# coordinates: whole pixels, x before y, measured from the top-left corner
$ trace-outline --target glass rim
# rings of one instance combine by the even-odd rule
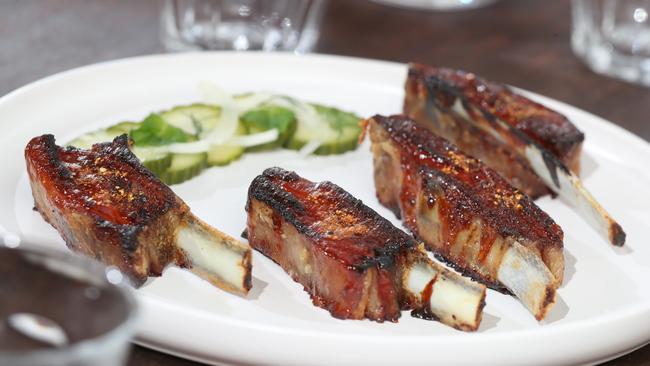
[[[96,260],[73,252],[48,248],[28,243],[21,242],[19,246],[13,248],[0,245],[0,252],[10,250],[33,254],[42,258],[49,258],[62,262],[75,264],[86,274],[99,281],[103,285],[115,288],[125,302],[128,311],[125,318],[116,324],[109,330],[100,334],[58,347],[41,348],[18,351],[12,351],[0,350],[0,360],[4,362],[18,362],[28,365],[32,362],[43,360],[54,362],[66,362],[89,358],[99,350],[116,346],[123,342],[129,342],[130,338],[123,340],[126,336],[134,333],[140,314],[138,303],[130,287],[124,282],[117,284],[110,283],[105,275],[106,265]]]

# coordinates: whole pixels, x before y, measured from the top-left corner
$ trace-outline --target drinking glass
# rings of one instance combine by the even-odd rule
[[[497,1],[495,0],[371,0],[375,2],[398,7],[437,11],[457,11],[473,9],[489,5]]]
[[[0,231],[0,366],[109,366],[122,365],[126,359],[134,331],[137,314],[135,301],[129,289],[123,283],[123,277],[116,268],[108,267],[87,258],[63,252],[43,249],[4,239],[6,247],[2,246],[3,236]]]
[[[163,44],[170,51],[213,50],[251,50],[308,52],[312,50],[318,38],[324,0],[167,0],[162,11],[161,28]]]
[[[574,53],[580,57],[594,71],[626,80],[650,86],[650,0],[572,0],[572,16],[573,20],[571,42]]]

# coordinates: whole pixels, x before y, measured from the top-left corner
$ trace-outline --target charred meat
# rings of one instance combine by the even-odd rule
[[[411,63],[406,84],[406,96],[404,106],[404,113],[439,135],[451,141],[468,154],[480,159],[507,179],[517,188],[532,197],[537,197],[550,192],[543,182],[511,143],[477,126],[472,120],[484,120],[488,124],[494,124],[494,119],[505,121],[515,134],[522,134],[552,153],[565,165],[574,172],[579,173],[581,148],[584,136],[566,117],[514,92],[507,86],[482,79],[474,74],[447,68],[439,68]],[[469,113],[470,119],[466,118]]]
[[[513,185],[534,198],[551,192],[562,197],[606,240],[613,245],[620,246],[624,244],[626,236],[622,228],[589,192],[579,179],[580,155],[584,135],[564,116],[516,93],[506,86],[485,80],[473,74],[457,70],[412,64],[409,69],[404,107],[404,112],[435,133],[449,140],[470,155],[479,158],[502,175]]]
[[[527,196],[512,186],[496,172],[477,160],[466,155],[453,145],[405,116],[386,117],[377,115],[367,121],[374,160],[374,177],[379,201],[403,219],[405,226],[426,244],[427,248],[459,270],[494,288],[511,292],[531,311],[538,320],[543,319],[555,300],[555,293],[563,278],[563,233],[560,227]]]
[[[44,135],[30,140],[25,150],[25,158],[36,209],[62,236],[69,248],[116,267],[129,276],[135,285],[140,285],[150,276],[160,276],[166,265],[173,264],[189,268],[194,272],[219,287],[235,293],[246,294],[250,287],[251,252],[249,247],[204,223],[192,214],[188,206],[140,163],[130,150],[128,138],[124,135],[109,143],[96,144],[90,150],[57,147],[53,135]]]
[[[377,321],[396,321],[400,315],[400,309],[412,309],[415,316],[437,319],[446,324],[462,330],[476,330],[480,322],[486,288],[431,261],[421,247],[412,238],[341,188],[330,182],[315,183],[279,168],[270,168],[254,179],[250,186],[246,208],[248,218],[246,234],[251,246],[275,261],[296,281],[302,284],[316,305],[326,309],[335,317],[343,319],[371,319]]]

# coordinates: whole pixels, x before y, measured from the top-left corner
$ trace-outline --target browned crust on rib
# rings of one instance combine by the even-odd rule
[[[431,130],[452,141],[465,151],[479,158],[491,167],[497,170],[515,186],[531,196],[536,197],[550,192],[533,172],[524,159],[518,156],[515,148],[501,142],[493,136],[477,128],[449,108],[458,100],[465,106],[470,106],[478,112],[473,118],[481,118],[492,124],[496,118],[507,123],[512,129],[512,133],[524,135],[553,154],[570,169],[577,174],[580,167],[580,154],[584,135],[564,116],[514,92],[506,86],[486,80],[463,71],[411,63],[406,84],[406,94],[404,106],[404,113],[411,116]]]
[[[315,305],[325,308],[335,317],[346,319],[356,319],[367,318],[378,321],[396,321],[400,315],[401,289],[401,270],[399,265],[415,245],[413,239],[342,189],[330,182],[313,183],[293,173],[277,168],[270,168],[254,179],[250,187],[247,205],[248,221],[246,234],[252,247],[260,251],[283,267],[310,294]]]
[[[562,280],[563,270],[562,241],[563,233],[560,227],[528,197],[510,185],[494,171],[477,160],[466,155],[449,142],[421,127],[414,121],[404,116],[374,116],[369,120],[370,132],[375,162],[375,181],[380,202],[400,214],[406,226],[432,250],[455,267],[494,288],[500,288],[496,276],[501,258],[510,240],[517,240],[538,255],[549,267],[559,284]],[[422,212],[438,212],[439,221],[432,221]],[[480,243],[470,247],[466,243]]]
[[[149,275],[159,276],[166,265],[173,262],[184,263],[183,255],[175,249],[175,231],[182,223],[189,209],[173,192],[142,166],[137,158],[130,152],[127,136],[120,136],[110,143],[97,144],[90,150],[58,147],[52,135],[44,135],[30,140],[25,150],[25,157],[36,208],[46,220],[57,229],[70,248],[117,267],[131,278],[136,285],[143,283]]]
[[[323,247],[327,255],[342,263],[351,269],[361,271],[373,266],[387,267],[393,265],[395,254],[406,248],[412,247],[415,243],[411,238],[352,195],[333,183],[327,181],[314,183],[302,178],[295,173],[278,168],[269,168],[253,180],[249,189],[249,197],[257,199],[272,207],[281,217],[297,229],[299,233],[312,239],[316,245]]]
[[[130,141],[126,135],[115,138],[112,142],[96,144],[89,150],[57,146],[53,135],[44,135],[30,140],[25,150],[26,164],[36,208],[45,220],[58,230],[69,248],[117,267],[131,279],[134,285],[139,286],[150,276],[159,276],[167,265],[174,264],[188,268],[211,283],[227,291],[243,295],[251,288],[251,253],[250,248],[205,223],[193,215],[186,204],[169,188],[144,167],[130,149]],[[195,240],[194,235],[200,235],[212,244],[237,254],[240,259],[237,264],[243,268],[242,276],[232,283],[225,279],[228,274],[191,256],[181,248],[188,243],[178,243],[179,236],[188,236],[184,240]]]

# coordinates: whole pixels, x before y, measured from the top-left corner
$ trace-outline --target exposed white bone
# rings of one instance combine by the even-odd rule
[[[428,304],[422,304],[428,307],[431,313],[440,319],[444,324],[448,324],[460,329],[469,330],[476,330],[480,324],[485,295],[485,286],[472,281],[445,268],[426,258],[413,262],[405,277],[404,289],[409,292],[411,296],[421,301],[423,293],[431,281],[434,281],[431,291],[431,296]]]
[[[544,319],[545,315],[555,302],[555,278],[541,259],[517,241],[513,241],[511,245],[504,255],[498,270],[497,279],[517,297],[538,320]]]
[[[178,231],[176,238],[177,245],[184,253],[191,266],[190,270],[214,284],[229,291],[247,294],[250,276],[250,263],[251,257],[250,248],[231,237],[215,229],[195,218],[191,218],[186,225],[182,226]]]
[[[545,184],[561,197],[572,204],[586,221],[604,238],[614,245],[620,246],[624,244],[624,238],[618,236],[622,232],[619,225],[597,201],[583,185],[580,179],[574,174],[563,166],[558,166],[548,167],[545,162],[541,150],[535,145],[528,145],[525,149],[525,156],[531,165],[534,171],[541,177]],[[554,169],[558,180],[557,185],[553,180],[552,173],[549,169]],[[557,164],[562,164],[558,160]]]

